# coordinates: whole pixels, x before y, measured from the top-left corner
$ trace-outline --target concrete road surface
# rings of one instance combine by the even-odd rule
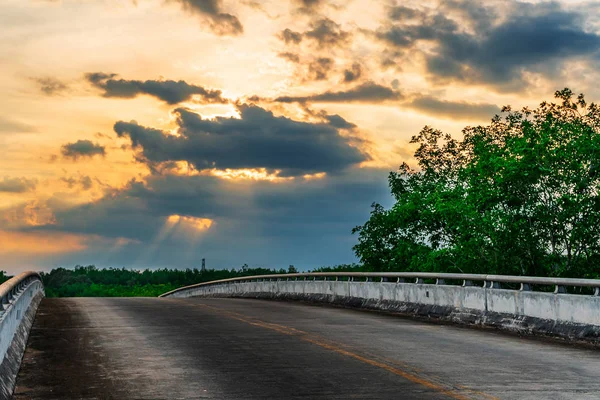
[[[17,399],[494,399],[600,399],[600,353],[594,350],[509,336],[495,332],[426,323],[384,314],[294,303],[235,299],[74,298],[70,299],[44,299],[39,309],[19,375],[15,395]]]

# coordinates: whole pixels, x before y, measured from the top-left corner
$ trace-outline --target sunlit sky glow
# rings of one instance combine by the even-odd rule
[[[600,54],[600,23],[598,3],[581,1],[515,1],[435,0],[419,2],[343,0],[230,1],[226,0],[3,0],[0,7],[0,266],[10,272],[87,264],[120,267],[198,267],[204,257],[209,267],[229,268],[241,265],[308,268],[355,261],[351,248],[356,239],[349,231],[367,219],[371,202],[391,203],[386,185],[387,173],[403,162],[414,163],[409,139],[427,124],[458,136],[464,126],[486,123],[504,105],[535,106],[565,86],[597,100]]]

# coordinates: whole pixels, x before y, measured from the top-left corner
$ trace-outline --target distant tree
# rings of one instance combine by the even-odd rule
[[[288,273],[297,273],[298,271],[295,267],[294,265],[289,265],[287,272]]]
[[[575,97],[569,89],[555,92],[558,103],[543,103],[535,110],[512,111],[510,107],[503,108],[504,118],[497,116],[487,126],[465,127],[462,141],[427,126],[410,141],[419,146],[414,154],[419,166],[415,170],[404,164],[389,176],[389,184],[396,203],[388,211],[378,204],[373,205],[370,218],[365,224],[352,230],[359,235],[354,251],[369,270],[419,270],[564,276],[596,277],[600,268],[600,107],[586,102],[583,95]]]
[[[6,281],[12,277],[8,275],[7,275],[6,271],[0,270],[0,284]]]
[[[197,283],[242,276],[285,273],[285,269],[274,270],[265,268],[249,268],[246,263],[243,268],[237,271],[233,267],[230,271],[226,269],[220,270],[209,269],[202,271],[196,268],[183,270],[171,269],[159,269],[139,271],[134,269],[118,268],[99,269],[92,265],[86,267],[78,265],[73,269],[57,268],[50,271],[41,273],[45,288],[48,297],[97,296],[156,296],[179,287]]]

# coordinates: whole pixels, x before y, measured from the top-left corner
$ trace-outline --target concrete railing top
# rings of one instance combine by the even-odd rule
[[[0,299],[2,304],[6,304],[10,302],[11,298],[19,291],[26,286],[33,280],[37,280],[41,281],[41,276],[37,272],[31,271],[26,271],[8,280],[0,285]]]
[[[347,278],[351,281],[355,278],[369,280],[378,278],[382,281],[389,281],[394,278],[398,283],[406,279],[415,279],[415,283],[423,283],[422,279],[435,279],[437,284],[444,284],[446,280],[463,281],[463,286],[469,286],[474,282],[483,282],[483,287],[498,288],[500,283],[521,284],[520,290],[531,290],[529,285],[556,286],[555,293],[562,293],[564,287],[586,287],[595,289],[595,295],[600,295],[600,279],[581,279],[500,275],[472,274],[417,272],[315,272],[311,273],[275,274],[240,277],[218,280],[191,285],[179,288],[160,295],[159,297],[165,297],[177,292],[193,288],[217,284],[243,282],[262,280],[286,280],[302,278],[337,278]]]

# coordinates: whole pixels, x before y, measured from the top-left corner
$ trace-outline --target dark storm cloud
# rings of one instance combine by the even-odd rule
[[[114,263],[130,267],[167,266],[187,267],[205,257],[212,268],[239,266],[244,263],[277,266],[293,264],[305,268],[354,261],[351,248],[357,239],[350,234],[352,228],[368,219],[371,203],[375,201],[389,206],[391,199],[387,186],[387,170],[354,168],[341,174],[314,180],[297,179],[278,183],[262,181],[230,181],[208,176],[150,176],[146,182],[132,181],[122,189],[112,191],[98,201],[66,210],[55,209],[55,224],[31,229],[55,230],[114,238],[124,237],[138,241],[138,245],[128,245],[110,252]],[[167,217],[174,214],[202,218],[209,218],[215,221],[202,240],[195,242],[188,236],[178,236],[174,233],[163,234]],[[140,261],[138,255],[151,253],[149,259]],[[160,236],[159,251],[151,246]],[[97,259],[106,260],[99,251]],[[235,251],[231,252],[231,243],[235,243]]]
[[[501,110],[497,105],[484,103],[479,103],[457,102],[440,100],[433,97],[423,96],[415,99],[405,105],[424,112],[427,114],[434,115],[456,119],[491,119],[495,114],[500,114]]]
[[[164,81],[148,80],[145,81],[117,79],[117,74],[95,73],[88,73],[85,76],[88,81],[97,88],[104,90],[104,97],[133,98],[141,94],[145,94],[150,95],[164,101],[169,104],[176,104],[181,102],[190,100],[193,96],[198,96],[203,102],[210,103],[227,103],[226,99],[222,98],[222,92],[219,90],[206,89],[200,86],[191,85],[182,80],[178,81],[168,80]]]
[[[40,90],[47,95],[52,96],[60,93],[67,89],[67,85],[61,81],[55,78],[50,77],[38,78],[34,80],[40,85]]]
[[[275,99],[275,101],[287,103],[294,102],[353,102],[376,103],[387,101],[403,99],[401,93],[388,87],[377,84],[373,82],[367,82],[345,91],[329,91],[319,94],[308,96],[282,96]]]
[[[344,72],[344,82],[349,83],[349,82],[353,82],[360,78],[362,74],[362,68],[360,64],[358,63],[354,63],[351,67],[350,69],[346,69]]]
[[[142,240],[148,240],[159,231],[168,216],[173,214],[201,216],[205,218],[213,218],[218,215],[236,214],[236,210],[230,209],[234,204],[231,199],[235,199],[235,205],[241,205],[239,197],[232,191],[227,190],[227,184],[213,177],[199,176],[184,177],[174,176],[156,176],[147,178],[147,184],[133,179],[124,188],[111,190],[101,200],[65,210],[60,203],[54,205],[56,218],[55,228],[50,226],[45,228],[81,233],[97,234],[108,237],[123,237]]]
[[[213,32],[219,35],[239,35],[243,33],[243,26],[237,17],[231,14],[222,12],[222,5],[220,0],[174,0],[182,5],[185,10],[198,14],[207,19]]]
[[[0,192],[15,193],[23,193],[35,190],[37,183],[36,179],[19,178],[15,178],[5,177],[2,179],[0,179]]]
[[[428,72],[435,77],[485,83],[513,90],[521,90],[525,82],[523,73],[528,71],[551,75],[559,71],[562,61],[574,59],[599,59],[600,35],[586,29],[586,12],[571,11],[554,2],[546,2],[537,4],[509,2],[492,3],[464,0],[442,2],[438,9],[426,11],[403,7],[391,9],[390,18],[393,22],[375,34],[379,39],[399,49],[418,51],[416,45],[420,40],[435,44],[430,52],[424,53]],[[507,10],[502,18],[498,15],[497,8]],[[465,25],[472,29],[466,30]]]
[[[105,151],[105,147],[93,142],[89,140],[78,140],[77,142],[71,143],[66,144],[61,147],[61,151],[62,155],[66,158],[71,158],[75,160],[81,157],[92,157],[96,155],[104,156],[106,152]]]
[[[290,176],[321,172],[337,172],[370,158],[351,144],[353,139],[339,135],[338,128],[330,123],[311,123],[295,121],[284,117],[275,117],[273,113],[253,105],[240,105],[241,118],[230,118],[218,117],[213,120],[204,119],[199,115],[182,108],[176,110],[179,136],[170,135],[157,129],[144,127],[132,122],[117,122],[114,127],[118,137],[128,137],[131,141],[132,147],[139,150],[141,159],[150,165],[176,161],[187,161],[200,170],[214,168],[222,169],[263,168],[272,171],[281,169],[281,176]]]

